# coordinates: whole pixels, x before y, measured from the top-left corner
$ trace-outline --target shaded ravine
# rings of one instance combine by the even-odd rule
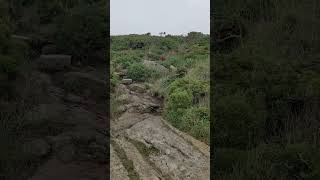
[[[143,180],[162,179],[183,180],[187,179],[198,180],[205,180],[209,179],[210,160],[209,151],[209,146],[182,132],[172,126],[163,119],[161,115],[161,102],[144,89],[142,84],[133,83],[129,85],[120,84],[115,90],[121,93],[121,97],[126,97],[124,105],[119,107],[123,113],[119,117],[111,121],[111,139],[112,143],[111,160],[111,180],[130,179],[139,179]]]

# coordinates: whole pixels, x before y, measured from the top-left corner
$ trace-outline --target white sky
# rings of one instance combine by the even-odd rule
[[[110,25],[111,35],[136,34],[143,34],[149,32],[154,35],[158,35],[160,31],[175,35],[186,34],[189,32],[194,31],[202,32],[209,35],[210,29],[210,0],[111,0],[110,5]]]

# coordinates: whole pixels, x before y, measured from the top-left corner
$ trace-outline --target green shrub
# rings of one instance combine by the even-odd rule
[[[171,65],[172,65],[180,69],[187,66],[185,65],[188,64],[189,60],[185,60],[181,55],[174,55],[169,57],[168,58],[166,61],[162,61],[161,64],[166,67],[169,68],[170,66]]]
[[[111,75],[110,84],[111,82],[111,87],[115,87],[119,82],[119,78],[116,74],[112,73]]]
[[[217,148],[213,150],[214,152],[214,157],[213,157],[216,169],[216,171],[212,174],[215,176],[220,173],[231,173],[233,169],[233,166],[239,164],[247,159],[247,152],[243,150],[232,149],[224,148]]]
[[[261,118],[257,118],[255,110],[253,106],[249,104],[245,96],[241,95],[229,95],[231,96],[219,97],[214,105],[215,119],[219,119],[219,121],[216,121],[214,129],[215,129],[214,141],[221,147],[229,147],[246,148],[251,146],[260,141],[264,132],[263,128],[265,119]]]
[[[186,113],[186,109],[182,109],[180,108],[178,109],[173,110],[169,109],[166,109],[165,114],[164,114],[166,118],[169,122],[173,124],[173,126],[174,126],[179,129],[179,127],[180,129],[183,121],[182,120],[183,115]]]
[[[55,42],[58,48],[61,52],[73,55],[76,58],[88,61],[90,60],[90,57],[94,56],[95,51],[104,50],[106,45],[107,33],[108,26],[107,23],[105,11],[105,6],[104,6],[97,3],[92,5],[90,4],[82,4],[71,9],[69,13],[58,18],[56,21],[58,29],[55,35]]]
[[[177,76],[175,75],[167,75],[155,80],[152,84],[151,89],[153,93],[157,96],[161,96],[164,97],[168,95],[168,90],[171,83],[176,80]]]
[[[205,107],[192,107],[192,103],[193,97],[189,92],[185,90],[178,89],[169,95],[166,101],[165,108],[165,116],[174,126],[183,131],[188,133],[194,137],[204,142],[209,143],[210,133],[210,122],[209,109]]]
[[[146,67],[142,64],[138,63],[135,63],[131,65],[128,68],[128,77],[131,78],[136,81],[147,81],[151,74],[151,71]]]
[[[127,68],[132,64],[136,63],[141,62],[142,58],[142,54],[138,52],[134,51],[119,51],[121,52],[113,53],[112,54],[111,60],[114,64],[118,64],[120,65],[124,68]]]
[[[192,104],[192,94],[191,94],[185,90],[179,91],[181,90],[176,90],[178,91],[175,91],[169,95],[167,104],[167,108],[171,110],[176,110],[180,108],[183,109],[185,109],[191,106]]]
[[[319,178],[319,161],[320,155],[318,149],[307,144],[303,144],[297,143],[299,144],[278,145],[280,144],[262,144],[254,149],[245,151],[241,150],[216,148],[214,157],[217,168],[213,175],[215,178],[224,179],[237,179],[242,180],[253,179],[260,179],[264,180],[275,179],[291,180],[292,179],[302,179],[311,180]]]
[[[191,135],[197,139],[198,139],[204,142],[209,143],[210,141],[210,118],[209,109],[206,107],[193,107],[188,109],[181,119],[180,125],[182,130],[189,133]]]
[[[173,93],[173,92],[181,90],[186,90],[190,95],[191,93],[193,100],[192,98],[193,103],[197,103],[200,97],[204,95],[204,94],[208,92],[208,86],[205,82],[193,79],[189,77],[184,77],[186,78],[181,78],[174,81],[170,86],[169,90],[169,94]]]

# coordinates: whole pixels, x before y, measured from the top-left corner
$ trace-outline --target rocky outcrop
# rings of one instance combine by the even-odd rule
[[[144,93],[146,90],[145,86],[141,84],[138,84],[134,83],[136,84],[131,84],[129,87],[130,90],[136,92],[140,93]]]
[[[78,95],[82,95],[81,96],[93,98],[95,100],[103,101],[103,103],[106,99],[107,95],[106,88],[107,90],[107,85],[105,81],[97,78],[96,77],[86,73],[80,72],[70,72],[65,74],[64,75],[64,87],[67,91],[72,92],[73,92]]]
[[[90,72],[83,69],[77,69],[77,72],[65,72],[65,71],[54,73],[45,73],[46,71],[38,74],[46,80],[46,90],[47,96],[51,100],[45,103],[41,103],[31,109],[27,117],[26,125],[32,127],[42,127],[34,129],[44,138],[32,140],[28,145],[36,157],[42,158],[44,162],[39,166],[29,180],[72,180],[89,179],[103,180],[107,179],[108,155],[106,127],[107,122],[106,113],[106,102],[107,98],[106,87],[106,81],[102,80],[105,73],[99,73],[96,69]],[[62,70],[64,62],[60,62],[54,65],[47,65],[49,68]]]
[[[132,83],[134,81],[131,79],[123,79],[122,78],[121,83],[127,85]]]
[[[48,72],[53,72],[62,71],[71,66],[71,56],[67,55],[41,55],[36,61],[37,67],[41,70]]]
[[[172,72],[176,72],[177,70],[177,68],[175,66],[171,65],[170,66],[170,71]]]
[[[116,142],[125,152],[125,153],[129,160],[133,162],[134,169],[138,174],[140,179],[143,180],[159,180],[161,179],[161,175],[149,165],[147,161],[145,160],[143,156],[134,145],[123,138],[119,138],[115,140],[117,141]]]
[[[168,73],[169,71],[167,68],[160,64],[156,62],[152,61],[144,60],[143,63],[145,66],[151,69],[153,69],[159,72],[164,73]]]
[[[114,152],[115,156],[111,156],[111,164],[118,164],[119,169],[124,166],[119,165],[119,163],[128,161],[132,162],[134,171],[138,174],[140,179],[158,179],[189,180],[210,180],[210,154],[209,146],[180,131],[172,126],[163,119],[156,110],[161,110],[160,101],[143,91],[137,91],[136,87],[144,86],[141,84],[125,86],[128,91],[123,91],[121,96],[126,97],[123,106],[123,114],[118,118],[111,120],[111,140],[115,142],[124,152],[126,156],[116,156],[119,151]],[[127,177],[126,170],[112,171],[114,180],[120,180],[120,177]]]
[[[119,179],[124,180],[130,180],[129,176],[128,178],[128,173],[127,171],[121,162],[120,158],[117,155],[111,144],[110,149],[110,158],[114,161],[111,161],[110,172],[110,176],[111,180],[115,180]]]

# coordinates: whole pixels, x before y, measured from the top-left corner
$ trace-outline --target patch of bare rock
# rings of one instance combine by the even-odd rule
[[[28,180],[90,180],[94,179],[99,180],[104,180],[108,178],[108,159],[109,149],[107,148],[109,143],[105,132],[107,128],[106,107],[107,94],[106,89],[105,73],[101,73],[96,69],[88,70],[84,68],[73,68],[71,64],[71,56],[46,54],[41,56],[35,60],[35,70],[32,76],[41,80],[41,83],[37,84],[38,88],[34,88],[35,91],[40,91],[47,98],[37,99],[38,103],[30,111],[27,117],[27,122],[30,127],[41,127],[39,128],[34,128],[33,133],[36,134],[36,138],[26,142],[26,146],[39,157],[43,159],[42,163]]]
[[[124,103],[120,108],[123,115],[111,121],[111,140],[115,142],[125,152],[127,159],[131,161],[135,170],[141,179],[162,179],[185,180],[206,180],[210,179],[210,151],[208,145],[197,140],[173,127],[161,117],[158,112],[161,111],[161,104],[159,100],[151,96],[142,84],[133,83],[129,85],[119,84],[121,93],[118,97],[119,102]],[[118,180],[122,176],[126,176],[125,171],[113,171],[113,180]],[[111,156],[111,164],[119,164],[121,161],[121,156]],[[115,150],[114,153],[117,154],[121,153]],[[155,153],[149,153],[148,151],[157,152]]]

